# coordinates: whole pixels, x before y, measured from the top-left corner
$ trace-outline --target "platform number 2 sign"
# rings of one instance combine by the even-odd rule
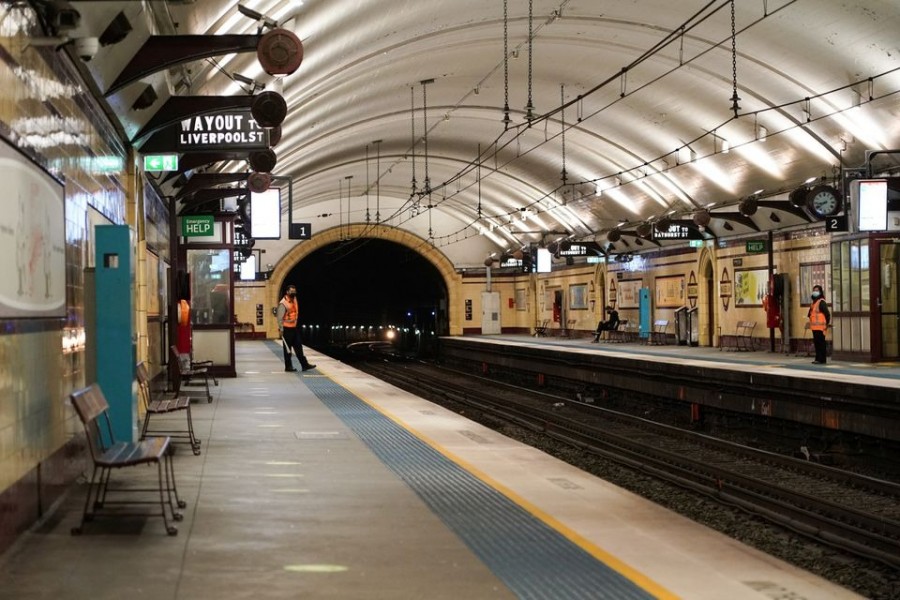
[[[839,216],[829,217],[825,219],[826,232],[845,232],[849,231],[848,222],[848,217],[844,215]]]

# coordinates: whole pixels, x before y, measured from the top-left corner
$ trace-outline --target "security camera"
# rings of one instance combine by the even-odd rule
[[[74,40],[73,45],[75,52],[80,59],[86,62],[90,61],[97,53],[100,47],[99,39],[95,37],[87,37],[83,38],[78,38]]]

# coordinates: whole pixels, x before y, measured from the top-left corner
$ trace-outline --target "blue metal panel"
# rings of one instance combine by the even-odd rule
[[[95,250],[96,328],[97,335],[96,348],[97,380],[110,406],[110,413],[115,439],[122,441],[134,441],[137,436],[137,398],[134,387],[135,355],[133,332],[134,309],[133,304],[134,258],[132,253],[131,232],[129,226],[111,225],[102,225],[95,228],[96,246]]]
[[[641,288],[639,292],[639,305],[640,325],[639,336],[644,339],[648,338],[652,327],[652,302],[649,288]]]

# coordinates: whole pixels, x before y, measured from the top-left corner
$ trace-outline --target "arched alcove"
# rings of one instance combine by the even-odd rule
[[[274,267],[266,290],[268,306],[275,306],[279,302],[282,288],[286,278],[293,268],[305,258],[319,250],[347,239],[374,239],[392,242],[403,246],[415,252],[432,265],[440,275],[447,290],[447,308],[450,335],[462,335],[460,290],[461,278],[445,255],[427,241],[404,230],[382,225],[355,224],[338,228],[327,229],[315,235],[309,240],[298,244],[283,256]],[[274,321],[268,332],[269,337],[278,337]],[[390,268],[390,265],[373,265],[374,269]]]

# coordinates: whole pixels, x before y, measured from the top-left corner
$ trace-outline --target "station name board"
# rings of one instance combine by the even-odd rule
[[[578,257],[599,255],[602,251],[600,245],[596,242],[560,242],[559,257]]]
[[[661,231],[654,226],[653,231],[653,239],[658,240],[692,240],[703,239],[699,231],[683,223],[673,222],[666,231]]]
[[[254,120],[250,110],[244,110],[208,115],[202,115],[182,120],[177,128],[176,150],[182,151],[254,149],[263,149],[268,147],[268,132]]]

